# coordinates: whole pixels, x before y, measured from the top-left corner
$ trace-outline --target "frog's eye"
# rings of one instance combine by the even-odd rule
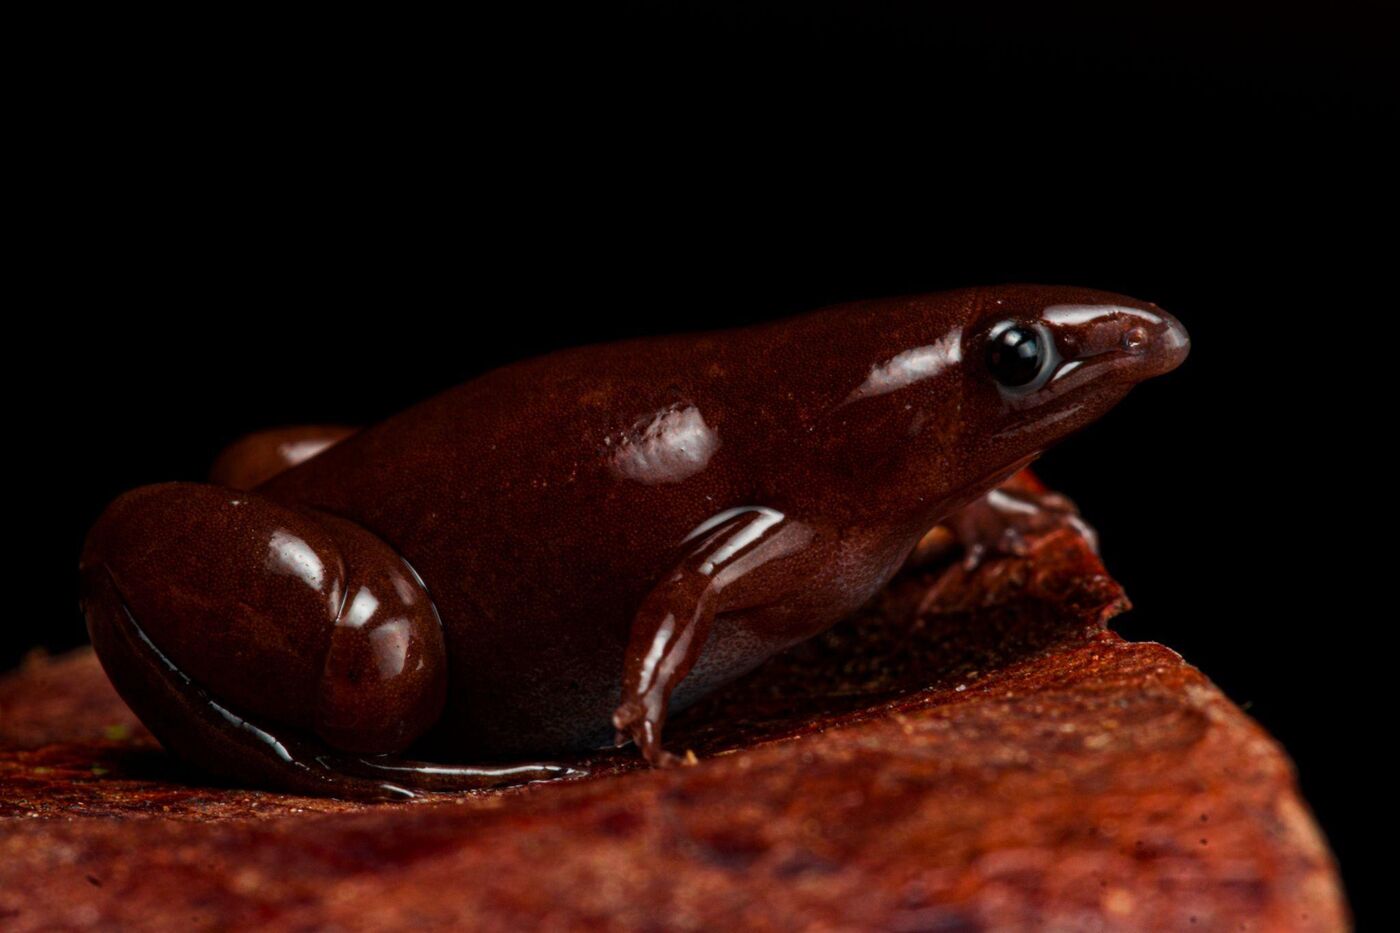
[[[992,376],[1002,387],[1020,392],[1031,391],[1040,386],[1052,370],[1053,340],[1045,329],[1035,325],[1012,322],[1005,322],[991,329],[987,337],[986,364]]]

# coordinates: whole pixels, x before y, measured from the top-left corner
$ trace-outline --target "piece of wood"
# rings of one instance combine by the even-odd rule
[[[598,756],[593,777],[574,782],[373,806],[220,787],[173,764],[114,695],[89,651],[34,661],[0,681],[0,928],[371,928],[449,924],[475,929],[602,928],[975,930],[1010,929],[1336,930],[1350,923],[1335,868],[1280,748],[1196,670],[1160,644],[1128,644],[1102,627],[1126,602],[1121,591],[1077,537],[1061,531],[1035,541],[1030,556],[991,561],[974,573],[934,569],[904,575],[862,616],[786,654],[672,722],[667,745],[698,756],[695,766],[655,772],[639,766],[631,749]]]

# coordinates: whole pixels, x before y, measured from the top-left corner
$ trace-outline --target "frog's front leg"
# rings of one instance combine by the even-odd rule
[[[83,606],[95,650],[117,691],[169,751],[203,769],[253,785],[337,796],[390,797],[422,790],[454,790],[546,779],[576,773],[561,765],[529,764],[474,768],[433,766],[399,757],[440,717],[448,685],[444,637],[436,610],[418,574],[386,543],[358,525],[329,515],[285,506],[253,493],[199,484],[173,483],[134,489],[109,506],[89,535],[82,558]]]
[[[677,757],[662,748],[661,737],[671,695],[699,660],[717,615],[774,602],[793,587],[793,574],[783,571],[783,559],[807,549],[818,532],[812,525],[795,521],[769,507],[744,507],[721,512],[697,527],[682,543],[688,550],[678,564],[647,594],[635,616],[627,650],[622,696],[613,718],[619,744],[630,736],[650,764],[663,766],[677,763]]]
[[[1098,551],[1098,534],[1080,515],[1074,503],[1065,496],[1048,490],[1032,476],[1023,472],[955,512],[924,536],[910,557],[909,565],[922,566],[942,561],[961,549],[963,570],[971,572],[989,557],[1014,555],[1023,556],[1028,548],[1027,537],[1066,528],[1081,536],[1094,551]]]

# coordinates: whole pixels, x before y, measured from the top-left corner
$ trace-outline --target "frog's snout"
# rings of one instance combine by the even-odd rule
[[[1062,304],[1045,309],[1041,321],[1053,334],[1062,362],[1050,384],[1063,392],[1094,381],[1129,385],[1170,372],[1181,364],[1189,354],[1190,340],[1185,328],[1175,317],[1155,306],[1125,298],[1109,303]]]
[[[1121,341],[1121,351],[1140,359],[1144,377],[1164,374],[1177,368],[1188,356],[1190,348],[1190,338],[1184,326],[1173,315],[1155,308],[1151,313],[1135,317],[1123,333]]]

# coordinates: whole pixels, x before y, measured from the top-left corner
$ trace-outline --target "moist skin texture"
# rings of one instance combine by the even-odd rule
[[[660,739],[666,716],[855,611],[888,581],[931,527],[945,523],[973,561],[989,548],[1014,546],[1017,529],[1078,521],[1064,504],[985,494],[1059,438],[1097,418],[1139,381],[1175,368],[1188,352],[1185,331],[1150,303],[1073,287],[1007,286],[849,304],[770,324],[730,331],[645,339],[565,351],[496,370],[353,434],[247,490],[193,483],[144,487],[115,501],[91,532],[83,557],[86,609],[94,643],[115,686],[168,748],[195,763],[246,781],[331,793],[385,794],[412,787],[472,786],[566,775],[563,766],[431,767],[403,756],[458,763],[559,755],[630,737],[652,763],[670,763]],[[1014,345],[1039,350],[1010,368],[991,348]],[[233,452],[220,460],[221,478],[254,477]]]

